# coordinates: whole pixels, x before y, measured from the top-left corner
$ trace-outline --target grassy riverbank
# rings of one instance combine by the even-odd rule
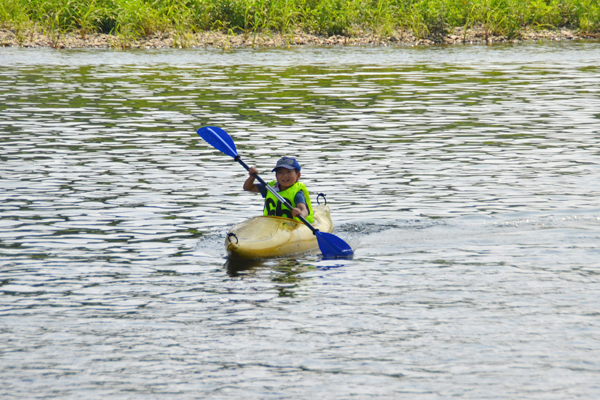
[[[241,37],[240,43],[255,45],[265,38],[284,38],[283,42],[296,43],[300,37],[328,38],[335,37],[335,44],[396,41],[401,42],[448,42],[448,37],[458,36],[459,42],[473,42],[473,38],[505,40],[519,40],[535,37],[538,32],[543,36],[550,32],[569,32],[562,37],[598,37],[600,33],[600,3],[596,0],[0,0],[0,28],[3,32],[0,44],[23,46],[36,41],[50,47],[62,47],[66,38],[79,39],[81,43],[102,37],[112,47],[130,47],[141,41],[146,43],[153,38],[174,47],[188,47],[211,42],[210,37],[218,37],[224,45],[236,45],[234,38]]]

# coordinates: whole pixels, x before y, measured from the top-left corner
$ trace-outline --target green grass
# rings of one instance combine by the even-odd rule
[[[421,38],[442,35],[457,27],[483,27],[488,34],[515,37],[525,28],[542,29],[568,28],[583,33],[600,33],[600,2],[596,0],[0,0],[0,28],[13,30],[19,42],[25,40],[27,33],[36,30],[48,35],[54,43],[65,33],[75,33],[84,37],[92,32],[109,33],[126,40],[132,40],[169,32],[182,41],[187,35],[202,31],[218,31],[249,34],[279,32],[285,34],[298,31],[326,35],[341,35],[352,36],[367,33],[387,35],[401,29],[408,29]]]

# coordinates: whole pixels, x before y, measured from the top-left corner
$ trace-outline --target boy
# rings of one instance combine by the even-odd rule
[[[283,157],[277,161],[275,168],[271,171],[276,173],[276,180],[266,183],[270,186],[282,197],[288,200],[293,205],[293,210],[289,210],[288,207],[283,204],[261,184],[254,183],[255,179],[254,174],[258,174],[257,168],[253,167],[249,167],[249,176],[243,186],[243,190],[254,192],[260,192],[265,200],[264,215],[277,216],[300,220],[296,217],[300,215],[310,223],[314,223],[313,213],[308,190],[304,184],[299,182],[301,174],[301,167],[294,157]]]

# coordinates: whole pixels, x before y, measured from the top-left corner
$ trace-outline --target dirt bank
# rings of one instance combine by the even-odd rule
[[[505,37],[491,35],[482,28],[468,29],[457,28],[448,35],[423,39],[417,38],[409,31],[400,31],[388,36],[382,36],[370,34],[360,34],[354,37],[340,36],[329,37],[298,32],[291,34],[250,34],[228,35],[218,32],[206,32],[180,35],[175,33],[166,33],[139,40],[129,40],[119,36],[103,34],[89,34],[84,37],[77,34],[55,35],[44,35],[36,31],[23,32],[19,33],[12,30],[0,30],[0,47],[16,47],[35,48],[46,47],[62,49],[67,48],[115,48],[119,49],[134,48],[151,49],[162,48],[209,47],[225,49],[249,47],[253,48],[272,47],[323,46],[423,46],[441,44],[457,44],[516,43],[536,41],[559,41],[600,38],[600,34],[583,34],[565,29],[534,31],[525,29],[518,37],[509,39]]]

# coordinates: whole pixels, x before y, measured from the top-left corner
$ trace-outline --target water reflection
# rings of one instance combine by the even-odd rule
[[[246,275],[253,272],[258,268],[262,268],[266,266],[264,260],[244,260],[233,258],[228,258],[223,267],[224,267],[228,275],[232,277],[238,277]]]
[[[315,269],[314,263],[321,257],[304,254],[302,256],[289,258],[279,258],[256,260],[245,260],[229,257],[225,263],[224,267],[229,275],[233,277],[246,275],[253,272],[261,268],[269,268],[269,270],[279,272],[272,277],[273,282],[286,283],[292,283],[300,279],[299,275],[307,271]]]

